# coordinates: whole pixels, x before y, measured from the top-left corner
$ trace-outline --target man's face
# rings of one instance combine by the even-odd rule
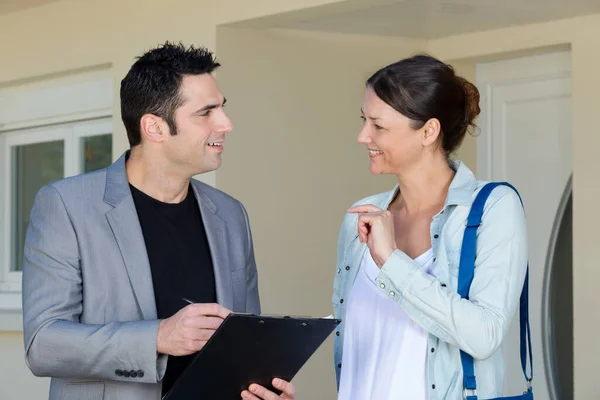
[[[167,158],[179,169],[186,171],[190,176],[215,170],[221,166],[221,154],[224,149],[225,134],[232,130],[232,123],[225,113],[223,107],[225,100],[213,75],[207,74],[185,76],[182,80],[180,90],[182,105],[175,111],[174,120],[177,131],[177,135],[165,135],[164,147]]]

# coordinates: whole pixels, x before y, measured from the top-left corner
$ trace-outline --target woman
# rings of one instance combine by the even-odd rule
[[[483,185],[463,163],[451,160],[450,156],[460,145],[479,112],[479,94],[474,85],[456,75],[452,67],[432,57],[420,55],[384,67],[368,79],[362,105],[363,126],[358,136],[359,143],[366,146],[372,174],[394,174],[399,181],[394,190],[358,201],[346,214],[340,232],[333,300],[335,316],[343,321],[336,333],[335,362],[340,400],[386,400],[463,399],[463,383],[459,349],[474,357],[478,396],[482,400],[502,395],[504,367],[500,346],[516,311],[527,268],[527,243],[525,215],[517,193],[504,185],[493,190],[485,205],[482,223],[478,230],[475,272],[467,301],[456,292],[460,251],[467,216],[475,195]]]

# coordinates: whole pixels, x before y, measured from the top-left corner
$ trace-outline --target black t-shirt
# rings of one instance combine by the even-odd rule
[[[164,203],[149,196],[131,185],[130,186],[143,234],[151,269],[158,319],[169,318],[188,304],[181,298],[186,298],[197,303],[216,303],[215,279],[210,250],[199,207],[190,184],[186,198],[181,202],[176,204]],[[163,379],[163,395],[167,392],[192,359],[193,355],[179,357],[169,356],[165,375]]]

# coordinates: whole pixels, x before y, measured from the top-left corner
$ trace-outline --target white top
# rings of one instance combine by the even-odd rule
[[[425,400],[427,396],[427,384],[426,373],[428,333],[411,319],[393,299],[381,292],[375,284],[375,279],[380,272],[367,249],[361,262],[357,276],[348,298],[344,336],[343,356],[338,400]],[[433,265],[433,251],[430,249],[413,261],[430,273]]]

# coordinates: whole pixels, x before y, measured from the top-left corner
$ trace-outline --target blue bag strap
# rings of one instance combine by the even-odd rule
[[[476,254],[476,240],[477,230],[481,223],[486,201],[493,189],[501,185],[508,186],[516,192],[523,206],[522,200],[518,192],[511,184],[504,182],[489,182],[478,193],[472,205],[467,221],[462,244],[459,268],[458,287],[458,292],[462,298],[468,299],[470,286],[473,279]],[[528,384],[528,392],[530,387],[533,376],[533,368],[531,338],[528,308],[529,265],[527,265],[527,271],[520,299],[520,355],[523,372]],[[460,353],[463,370],[463,386],[466,400],[477,400],[476,383],[473,358],[461,350]],[[527,374],[527,355],[529,359],[531,378]]]

